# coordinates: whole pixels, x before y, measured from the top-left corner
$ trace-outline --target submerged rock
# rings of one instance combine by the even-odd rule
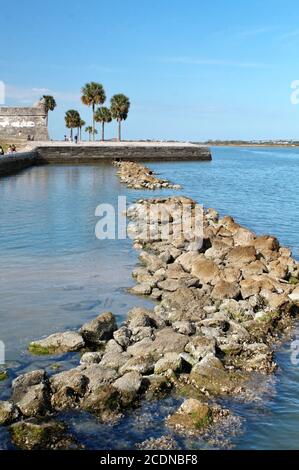
[[[207,404],[203,403],[196,399],[191,398],[186,400],[185,400],[181,406],[176,413],[170,416],[166,420],[166,424],[174,429],[179,432],[193,435],[202,432],[210,423],[212,419],[212,410]]]
[[[72,437],[67,432],[67,428],[62,422],[50,420],[42,422],[33,419],[25,421],[21,421],[12,425],[10,431],[13,443],[19,448],[23,450],[59,450],[67,449],[69,450],[78,448],[78,445]]]

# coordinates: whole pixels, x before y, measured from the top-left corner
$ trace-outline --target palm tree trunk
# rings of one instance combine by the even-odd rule
[[[73,139],[73,128],[71,128],[70,131],[70,138],[72,142]]]
[[[95,105],[93,102],[92,106],[93,120],[93,132],[92,130],[93,138],[93,142],[95,139]]]
[[[119,118],[118,123],[118,141],[121,141],[121,121]]]
[[[102,141],[104,141],[104,122],[102,122]]]

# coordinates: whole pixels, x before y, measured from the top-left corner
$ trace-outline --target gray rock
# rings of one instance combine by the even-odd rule
[[[136,295],[150,295],[152,291],[153,287],[151,283],[145,282],[143,282],[129,289],[129,292]]]
[[[117,352],[107,352],[109,353],[105,353],[101,360],[100,365],[105,368],[112,369],[116,370],[117,371],[124,365],[131,356],[127,353],[125,352],[121,353]]]
[[[164,290],[171,292],[172,292],[176,291],[179,287],[180,285],[178,280],[172,279],[167,279],[164,281],[158,282],[158,285],[159,289]]]
[[[50,380],[52,392],[52,396],[51,401],[53,408],[58,409],[63,409],[75,407],[79,406],[80,401],[86,392],[89,381],[82,371],[81,367],[77,367],[68,371],[66,371],[53,375]]]
[[[131,340],[130,341],[131,335],[131,330],[125,326],[122,326],[122,327],[115,331],[113,335],[114,339],[122,348],[126,349],[129,345]]]
[[[85,343],[81,335],[76,332],[70,331],[65,332],[53,334],[44,339],[36,341],[31,342],[29,346],[29,351],[34,354],[54,354],[66,352],[73,352],[78,351],[84,347]]]
[[[217,377],[215,378],[221,377],[225,377],[225,373],[223,365],[221,361],[211,353],[209,353],[199,362],[193,367],[191,374],[191,378],[194,378],[195,375],[199,375],[204,376],[210,378]]]
[[[112,353],[119,354],[123,352],[123,348],[122,347],[119,343],[114,340],[116,339],[112,339],[108,341],[105,348],[105,354],[108,353]]]
[[[101,360],[104,354],[103,350],[98,352],[87,352],[83,354],[80,360],[80,364],[90,364],[99,363]]]
[[[215,349],[216,343],[214,339],[212,338],[208,338],[204,336],[196,336],[186,345],[185,350],[186,352],[190,353],[193,357],[195,359],[198,361],[202,359],[208,354],[210,353],[215,354]]]
[[[143,340],[143,339],[148,337],[153,338],[153,328],[149,326],[145,326],[147,327],[138,327],[133,329],[132,332],[132,340],[133,342],[137,342]]]
[[[169,369],[175,372],[179,372],[181,370],[182,366],[182,360],[179,354],[172,352],[170,353],[166,353],[162,358],[157,361],[155,365],[154,372],[156,374],[161,374],[169,370]]]
[[[0,425],[6,425],[10,424],[18,418],[19,414],[18,410],[14,404],[8,401],[0,401]]]
[[[101,345],[113,337],[113,333],[117,330],[117,326],[116,321],[114,315],[110,312],[105,312],[100,315],[96,318],[84,324],[79,330],[87,344],[93,346],[97,346]]]
[[[78,448],[78,445],[72,437],[67,432],[65,424],[59,421],[49,420],[44,422],[40,422],[33,420],[29,420],[25,421],[21,421],[12,425],[10,430],[13,443],[19,448],[23,450],[65,450]]]
[[[47,376],[44,370],[38,370],[19,376],[12,382],[12,400],[17,406],[23,415],[29,417],[43,415],[50,409],[50,390]]]
[[[120,392],[122,396],[126,402],[134,400],[140,389],[142,381],[142,376],[138,373],[133,371],[127,373],[118,379],[113,383],[113,387]]]
[[[127,351],[131,354],[135,356],[146,355],[152,355],[155,359],[159,359],[162,355],[168,352],[176,352],[178,353],[183,352],[186,345],[189,340],[187,337],[178,333],[174,332],[172,328],[164,328],[157,332],[155,340],[148,338],[143,339],[142,341],[133,345],[129,347]]]
[[[139,373],[143,375],[152,373],[154,369],[155,362],[152,356],[150,355],[146,355],[142,356],[135,356],[131,357],[123,366],[122,365],[119,371],[120,375],[122,375],[127,372],[131,372],[134,371]]]
[[[196,328],[194,324],[194,323],[186,321],[178,321],[174,323],[173,322],[172,326],[175,331],[184,335],[188,335],[188,336],[192,335],[196,332]]]

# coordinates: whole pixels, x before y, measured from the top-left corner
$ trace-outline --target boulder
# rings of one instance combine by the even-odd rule
[[[128,328],[132,330],[138,327],[151,327],[156,328],[165,326],[165,321],[157,316],[153,311],[144,308],[136,307],[128,312],[126,323]]]
[[[254,295],[258,295],[260,293],[261,287],[260,283],[255,280],[251,278],[247,278],[249,279],[242,280],[240,283],[241,293],[243,299],[246,299]]]
[[[75,449],[79,447],[71,436],[67,433],[67,429],[64,423],[60,422],[61,421],[48,420],[44,422],[40,422],[35,420],[28,420],[26,421],[21,421],[12,425],[10,431],[13,443],[19,448],[23,450],[52,450]]]
[[[80,364],[91,364],[100,363],[104,353],[103,351],[98,351],[100,352],[87,352],[83,354],[80,360]]]
[[[167,290],[165,291],[173,292],[177,290],[179,288],[180,284],[178,280],[174,279],[166,279],[166,280],[159,282],[158,283],[158,288],[162,290]]]
[[[207,404],[203,403],[196,399],[192,398],[185,400],[181,406],[176,413],[168,417],[166,421],[167,425],[173,428],[177,431],[189,434],[197,434],[201,432],[211,423],[212,419],[212,410]]]
[[[0,401],[0,426],[2,425],[6,425],[10,424],[18,418],[19,414],[18,410],[14,404],[8,401]]]
[[[299,305],[299,286],[297,287],[293,290],[291,294],[288,295],[289,299],[294,303],[297,305]]]
[[[113,387],[120,393],[123,404],[127,405],[134,401],[141,387],[142,380],[142,376],[136,371],[132,371],[127,373],[118,379],[113,383]]]
[[[67,352],[73,352],[78,351],[84,347],[85,343],[82,336],[76,332],[70,331],[65,332],[53,334],[42,340],[36,341],[31,342],[28,349],[33,354],[41,355],[52,354],[57,354]]]
[[[196,381],[196,376],[202,376],[206,377],[210,379],[221,379],[227,377],[222,363],[213,353],[207,353],[201,361],[194,365],[191,372],[190,377],[191,381]]]
[[[178,354],[174,352],[170,352],[172,353],[167,353],[160,359],[156,362],[154,370],[155,374],[162,374],[166,371],[171,370],[175,372],[179,372],[181,370],[182,366],[182,360],[179,354]]]
[[[153,338],[153,328],[149,326],[145,326],[147,327],[138,327],[133,329],[132,332],[132,342],[137,342],[142,340],[143,339],[148,337]]]
[[[141,262],[142,263],[146,266],[151,273],[154,273],[160,269],[165,267],[165,263],[157,256],[146,251],[141,251],[139,255],[139,258]]]
[[[256,260],[256,250],[254,246],[236,246],[231,249],[228,254],[226,258],[227,262],[228,262],[235,266],[240,265],[247,264],[252,262]]]
[[[193,263],[192,262],[191,272],[192,276],[199,278],[202,283],[207,283],[211,282],[218,276],[220,272],[218,267],[214,262],[214,261],[204,258],[198,260]]]
[[[216,283],[211,295],[214,299],[218,300],[229,299],[234,299],[238,297],[240,293],[240,289],[238,283],[220,280]]]
[[[213,240],[212,245],[212,246],[205,251],[205,257],[207,258],[216,259],[220,259],[220,260],[224,259],[230,250],[232,245],[231,244],[226,238],[225,240],[218,238],[217,238]]]
[[[144,295],[142,296],[150,295],[154,286],[153,287],[152,283],[146,282],[142,282],[141,284],[137,284],[137,285],[129,289],[129,292],[136,295]]]
[[[83,337],[87,345],[93,346],[97,346],[101,345],[113,337],[113,333],[117,330],[117,326],[115,316],[110,312],[104,312],[96,318],[86,323],[80,328],[79,332]]]
[[[134,356],[130,358],[121,366],[119,371],[121,376],[127,372],[138,372],[138,373],[143,375],[147,374],[151,374],[153,372],[154,368],[155,361],[154,361],[152,356],[150,355],[145,355],[141,356]]]
[[[172,324],[173,329],[177,332],[184,335],[188,335],[188,336],[192,335],[196,332],[196,328],[194,323],[189,321],[177,321]]]
[[[125,326],[123,326],[117,330],[113,333],[113,337],[116,342],[123,348],[125,349],[129,346],[131,339],[130,341],[131,335],[131,330]]]
[[[233,237],[235,246],[242,246],[253,245],[253,243],[255,236],[251,231],[243,227],[241,227],[234,233]]]
[[[256,260],[242,267],[241,272],[242,270],[242,275],[244,279],[249,278],[250,278],[254,275],[260,275],[267,271],[266,267],[265,266],[260,260]]]
[[[204,259],[204,256],[196,251],[188,251],[190,252],[186,252],[181,255],[176,259],[176,263],[179,263],[186,272],[190,272],[192,268],[192,265],[197,261]]]
[[[255,239],[253,243],[252,243],[255,248],[257,252],[262,253],[269,251],[278,251],[279,249],[279,243],[276,237],[270,236],[264,235],[266,236],[260,236]]]
[[[206,337],[204,336],[196,336],[186,345],[185,350],[186,352],[190,353],[192,357],[198,361],[202,359],[208,354],[213,353],[211,354],[215,354],[215,350],[216,344],[215,339]]]
[[[80,401],[86,392],[89,380],[84,374],[80,366],[73,369],[56,374],[51,377],[50,381],[52,393],[51,403],[54,409],[64,409],[71,408],[79,406]]]
[[[19,376],[12,382],[12,401],[19,409],[24,416],[30,417],[44,415],[50,410],[50,390],[48,378],[44,370],[36,370]]]
[[[187,336],[174,332],[172,328],[164,328],[158,331],[155,340],[148,338],[143,339],[142,341],[131,346],[127,349],[128,353],[129,353],[135,356],[150,355],[157,359],[162,355],[168,352],[175,352],[179,353],[184,351],[185,346],[189,340]]]
[[[113,352],[108,352],[104,354],[101,360],[100,365],[105,368],[109,369],[113,369],[117,371],[127,362],[131,355],[125,352],[121,353],[119,352],[115,352],[111,351]]]

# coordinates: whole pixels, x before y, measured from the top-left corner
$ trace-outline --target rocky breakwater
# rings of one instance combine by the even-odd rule
[[[12,438],[16,445],[23,448],[51,448],[57,444],[50,431],[46,444],[43,430],[55,429],[54,414],[62,410],[73,408],[94,413],[104,422],[112,422],[120,418],[126,409],[138,406],[140,400],[158,398],[174,390],[190,398],[165,422],[169,428],[186,434],[203,433],[203,429],[211,429],[232,416],[213,402],[213,397],[223,394],[246,395],[251,374],[266,374],[274,371],[273,346],[291,326],[298,312],[299,300],[299,268],[288,249],[281,246],[274,236],[258,236],[238,224],[230,217],[220,218],[214,209],[204,210],[192,200],[182,197],[141,200],[127,210],[131,221],[129,229],[134,239],[134,247],[140,250],[141,265],[132,272],[137,284],[131,290],[136,294],[149,296],[158,302],[153,310],[135,308],[130,311],[124,324],[118,327],[112,313],[106,312],[82,326],[78,331],[58,333],[30,344],[29,349],[33,354],[59,354],[66,351],[81,352],[80,364],[75,368],[50,375],[43,370],[38,370],[19,376],[13,381],[11,400],[0,402],[0,423],[10,426]],[[42,436],[41,442],[36,438],[33,445],[28,430]],[[68,446],[70,439],[65,429],[60,429]],[[154,207],[155,218],[148,217]]]
[[[117,174],[121,182],[125,184],[130,188],[135,189],[149,189],[154,190],[163,188],[180,189],[180,186],[172,183],[164,179],[160,179],[155,176],[154,172],[150,169],[141,164],[129,161],[116,161],[112,163],[118,168]]]

